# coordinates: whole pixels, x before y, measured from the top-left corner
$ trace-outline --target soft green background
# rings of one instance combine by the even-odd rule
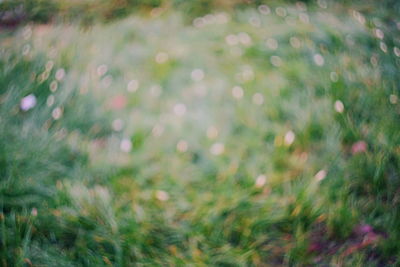
[[[329,1],[249,3],[222,1],[205,3],[196,1],[148,2],[113,1],[55,2],[41,1],[22,1],[22,11],[18,11],[16,2],[2,1],[1,12],[14,12],[14,24],[2,17],[0,41],[0,262],[2,266],[358,266],[395,266],[400,263],[399,154],[400,135],[399,106],[400,25],[395,15],[397,6],[391,3]],[[34,94],[37,104],[25,112],[20,107],[22,98]]]

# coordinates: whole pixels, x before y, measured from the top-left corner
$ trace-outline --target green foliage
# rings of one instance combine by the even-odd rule
[[[237,1],[88,1],[76,2],[54,1],[52,5],[31,0],[22,2],[1,1],[2,11],[21,10],[23,20],[41,22],[53,20],[93,23],[93,27],[85,30],[74,24],[28,25],[0,35],[0,261],[2,266],[171,266],[394,266],[399,263],[400,214],[399,203],[400,140],[398,71],[400,54],[397,22],[384,5],[374,11],[365,10],[366,4],[323,1],[308,4],[275,2],[257,9],[264,2],[257,1],[250,5]],[[152,12],[151,18],[137,15],[109,24],[94,23],[127,16],[134,11]],[[189,17],[193,25],[185,23]]]

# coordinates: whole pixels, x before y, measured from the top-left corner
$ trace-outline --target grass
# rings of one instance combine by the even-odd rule
[[[351,7],[319,1],[321,5],[285,4],[223,12],[218,11],[196,19],[189,26],[179,11],[168,10],[150,17],[134,15],[108,24],[95,24],[89,29],[64,24],[28,25],[1,34],[0,75],[0,203],[1,209],[0,256],[2,266],[349,266],[395,266],[400,264],[399,153],[400,140],[398,74],[400,47],[396,20],[381,14],[362,14]]]

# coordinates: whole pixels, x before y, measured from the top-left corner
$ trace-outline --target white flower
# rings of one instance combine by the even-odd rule
[[[220,155],[224,153],[225,148],[223,143],[215,143],[211,146],[210,150],[211,154],[216,155]]]
[[[112,127],[114,131],[118,131],[117,132],[122,130],[123,126],[123,120],[121,119],[115,119],[112,123]]]
[[[157,190],[156,193],[156,198],[161,201],[167,201],[169,198],[169,194],[166,192],[161,190]]]
[[[255,186],[258,188],[260,188],[264,186],[266,182],[267,178],[265,175],[262,174],[260,175],[256,178]]]
[[[60,81],[61,80],[64,78],[65,74],[65,70],[61,68],[62,69],[58,69],[56,72],[55,76],[56,80]]]
[[[326,177],[327,173],[325,170],[319,170],[321,171],[317,172],[315,176],[314,176],[317,181],[321,181],[322,180]]]
[[[234,98],[238,99],[242,98],[244,94],[243,89],[239,86],[234,86],[232,89],[232,94]]]
[[[54,120],[57,120],[61,118],[63,111],[60,107],[55,108],[52,112],[52,116]]]
[[[295,138],[295,133],[293,131],[289,131],[285,134],[284,139],[284,141],[285,145],[289,146],[294,142]]]
[[[341,113],[344,111],[344,107],[343,103],[339,100],[337,100],[336,102],[335,100],[334,107],[336,111],[336,112]]]
[[[324,64],[324,59],[322,55],[320,54],[315,54],[313,57],[315,64],[319,66],[323,66]]]
[[[133,80],[129,81],[129,82],[127,86],[127,90],[130,92],[134,92],[138,90],[139,86],[139,82],[136,80]]]
[[[123,139],[120,144],[120,149],[124,152],[130,152],[132,148],[132,143],[129,139],[125,138],[127,139]]]

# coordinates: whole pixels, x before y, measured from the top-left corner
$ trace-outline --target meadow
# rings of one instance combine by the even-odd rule
[[[181,8],[173,8],[167,4],[142,5],[139,11],[108,20],[94,15],[100,8],[74,21],[73,3],[51,19],[33,11],[17,26],[8,24],[0,30],[0,266],[369,266],[400,266],[400,106],[399,102],[400,24],[396,15],[399,6],[390,1],[379,3],[318,0],[305,2],[260,2],[232,7],[222,5],[203,10],[201,5],[192,7],[196,12],[186,12],[191,4],[177,1]],[[43,7],[40,1],[27,1],[34,6]]]

